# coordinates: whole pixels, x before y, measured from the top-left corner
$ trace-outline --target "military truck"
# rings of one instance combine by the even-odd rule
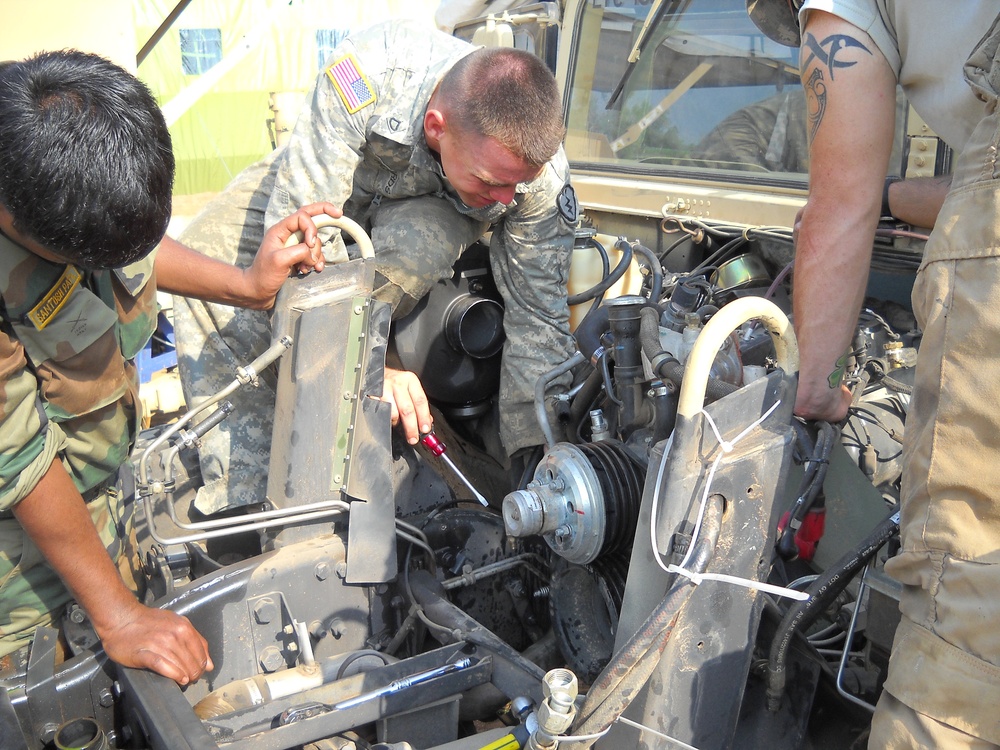
[[[480,246],[473,249],[409,317],[391,325],[388,310],[370,297],[375,271],[362,259],[286,285],[275,309],[273,347],[233,374],[233,384],[171,425],[145,435],[134,459],[134,488],[150,601],[188,616],[209,641],[216,669],[188,687],[109,663],[80,609],[70,610],[65,623],[71,658],[56,665],[53,631],[39,632],[29,656],[5,669],[0,714],[4,748],[436,748],[860,748],[884,674],[897,615],[898,589],[881,570],[897,539],[901,444],[919,332],[907,303],[924,233],[887,221],[876,236],[871,283],[849,357],[848,380],[857,396],[845,425],[804,424],[792,417],[798,359],[789,304],[794,219],[806,196],[808,164],[796,51],[771,42],[748,20],[744,0],[568,0],[514,5],[501,14],[456,24],[457,36],[532,50],[551,64],[565,92],[568,155],[582,209],[570,291],[578,354],[539,380],[537,413],[547,439],[521,473],[512,473],[487,433],[496,398],[502,308]],[[277,368],[278,390],[266,504],[206,520],[190,510],[199,479],[193,450],[228,414],[227,397],[270,367]],[[438,436],[415,451],[393,434],[380,386],[389,349],[420,376],[434,404]],[[947,171],[949,154],[900,101],[895,169],[899,175]],[[568,372],[574,385],[546,409],[547,386]]]

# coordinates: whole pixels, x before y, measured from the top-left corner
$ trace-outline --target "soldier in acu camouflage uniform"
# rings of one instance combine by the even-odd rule
[[[131,533],[131,510],[115,486],[118,468],[127,459],[139,426],[138,382],[132,360],[154,332],[156,312],[153,249],[163,236],[169,217],[174,163],[167,128],[150,92],[129,73],[97,56],[70,51],[44,54],[0,68],[0,380],[0,657],[26,646],[38,625],[51,625],[73,596],[84,607],[108,655],[119,664],[150,668],[185,685],[212,667],[206,643],[184,616],[142,606],[120,577],[116,563],[129,570],[124,549]],[[248,273],[197,255],[168,241],[156,258],[156,271],[171,291],[197,293],[221,301],[245,301],[267,307],[292,267],[312,267],[319,254],[315,228],[303,211],[268,234],[268,250]],[[316,247],[281,248],[284,241],[299,228]],[[322,203],[308,209],[316,213],[334,208]]]
[[[264,226],[303,203],[322,198],[343,207],[343,214],[361,223],[372,236],[381,283],[374,296],[393,305],[395,318],[407,314],[438,280],[449,278],[457,257],[492,226],[489,258],[505,304],[505,342],[500,389],[500,434],[508,455],[544,441],[532,407],[537,377],[566,360],[575,349],[568,325],[566,286],[577,208],[561,143],[563,130],[560,95],[554,77],[534,55],[513,50],[479,50],[460,40],[402,20],[376,26],[345,39],[318,78],[286,148],[245,173],[191,225],[180,239],[202,252],[240,264]],[[231,381],[233,366],[259,355],[269,340],[266,318],[183,301],[175,309],[179,360],[187,397],[196,403]],[[203,486],[197,502],[203,512],[264,500],[274,392],[268,387],[237,405],[238,418],[209,440],[202,456]],[[386,395],[411,444],[431,425],[425,396],[412,374],[386,369]],[[353,256],[336,230],[321,230],[327,260],[338,263]]]

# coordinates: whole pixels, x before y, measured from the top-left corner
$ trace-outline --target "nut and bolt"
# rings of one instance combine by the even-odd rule
[[[336,564],[335,569],[336,575],[342,579],[346,578],[348,567],[346,561],[341,561]]]
[[[324,562],[320,562],[315,567],[314,572],[317,579],[321,581],[326,580],[330,574],[330,567],[328,563]]]
[[[262,652],[260,658],[260,665],[265,672],[275,672],[285,666],[285,660],[280,650],[274,646],[268,646]]]
[[[39,735],[39,739],[44,743],[49,743],[54,737],[58,729],[58,724],[51,722],[46,722],[41,728]]]

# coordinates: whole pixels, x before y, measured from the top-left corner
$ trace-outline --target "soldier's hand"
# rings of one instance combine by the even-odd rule
[[[251,267],[244,271],[247,283],[253,291],[252,295],[263,302],[262,308],[267,309],[272,307],[278,291],[290,274],[324,270],[325,262],[317,230],[312,218],[325,213],[335,218],[342,216],[340,209],[329,203],[321,202],[307,205],[271,227],[265,235]],[[294,233],[301,231],[304,241],[286,248],[284,244]]]
[[[826,421],[836,424],[846,417],[852,401],[851,391],[844,385],[834,388],[830,388],[827,383],[813,384],[804,379],[800,379],[798,387],[794,411],[795,415],[805,419],[812,419]]]
[[[392,426],[401,424],[408,443],[414,445],[418,443],[421,435],[430,432],[433,424],[427,397],[415,373],[385,367],[384,384],[382,400],[391,403]]]
[[[205,672],[215,668],[209,654],[207,641],[197,631],[187,618],[170,611],[146,607],[135,601],[133,605],[116,617],[114,626],[98,633],[106,653],[114,662],[123,666],[148,669],[175,681],[182,686],[196,681]]]

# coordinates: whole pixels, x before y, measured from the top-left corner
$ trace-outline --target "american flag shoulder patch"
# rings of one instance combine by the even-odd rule
[[[361,71],[353,54],[348,54],[333,63],[326,69],[326,73],[342,100],[349,113],[353,114],[376,101],[374,90],[366,77]]]

